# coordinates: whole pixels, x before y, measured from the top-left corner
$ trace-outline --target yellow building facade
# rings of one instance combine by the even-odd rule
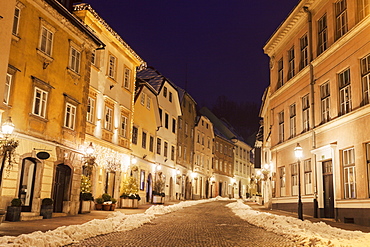
[[[13,165],[6,163],[2,178],[1,197],[1,207],[6,207],[13,198],[19,197],[22,201],[22,220],[33,219],[39,217],[41,199],[48,197],[54,199],[54,213],[77,214],[79,207],[79,198],[81,171],[81,153],[80,148],[83,143],[85,127],[86,104],[89,81],[89,63],[92,50],[104,44],[88,30],[62,6],[54,1],[16,1],[14,22],[9,59],[7,84],[5,84],[4,101],[4,117],[11,116],[15,127],[14,140],[19,141],[19,146],[15,149]]]
[[[91,176],[92,192],[96,199],[105,193],[109,193],[114,199],[119,199],[121,192],[122,179],[131,172],[133,165],[132,161],[133,159],[131,147],[131,143],[133,128],[134,101],[135,87],[136,69],[142,65],[143,61],[128,45],[95,11],[90,5],[86,4],[75,5],[74,14],[93,30],[96,34],[106,45],[95,50],[92,57],[91,64],[90,86],[88,100],[88,107],[86,119],[86,135],[85,146],[92,144],[95,150],[95,167]]]

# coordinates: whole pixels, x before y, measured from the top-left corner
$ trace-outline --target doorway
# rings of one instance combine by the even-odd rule
[[[57,164],[54,182],[54,191],[53,195],[54,205],[54,212],[63,212],[63,202],[65,201],[69,201],[70,188],[71,174],[71,170],[69,166],[63,164],[59,164],[58,166]]]
[[[219,196],[223,197],[222,196],[222,187],[223,183],[221,182],[219,182]]]
[[[324,205],[324,217],[327,218],[334,218],[334,197],[333,182],[332,161],[331,160],[322,162],[323,179]]]
[[[148,176],[146,190],[146,201],[147,203],[151,202],[152,194],[152,176],[150,173]]]
[[[31,158],[25,158],[22,162],[21,174],[20,178],[20,182],[18,194],[18,198],[20,198],[22,202],[22,212],[31,212],[33,196],[34,188],[36,173],[36,168],[37,164],[35,160]]]

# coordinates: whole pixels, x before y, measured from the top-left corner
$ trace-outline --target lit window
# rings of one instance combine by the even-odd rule
[[[304,160],[304,176],[305,190],[305,194],[311,194],[313,193],[312,186],[312,168],[311,161],[309,158],[308,160]]]
[[[303,130],[304,132],[309,130],[310,126],[309,125],[309,107],[310,109],[309,100],[309,96],[307,93],[302,99],[302,114],[303,126]]]
[[[370,14],[370,1],[368,0],[357,0],[358,12],[358,20],[362,20],[364,18],[368,15]]]
[[[296,136],[296,105],[294,104],[293,103],[290,107],[290,136],[291,138]]]

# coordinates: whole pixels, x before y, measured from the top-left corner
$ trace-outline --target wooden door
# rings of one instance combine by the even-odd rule
[[[330,160],[331,161],[326,161],[322,163],[323,170],[323,174],[324,204],[324,217],[327,218],[334,218],[334,197],[333,180],[332,165],[332,161]]]
[[[54,212],[63,212],[63,201],[68,201],[69,190],[71,174],[71,170],[68,166],[61,164],[57,166],[55,175],[54,184],[54,191],[53,195],[54,203]]]

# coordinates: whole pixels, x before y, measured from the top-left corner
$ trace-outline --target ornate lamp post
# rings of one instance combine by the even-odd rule
[[[85,152],[86,153],[85,157],[84,172],[83,172],[85,176],[90,177],[92,170],[92,169],[95,164],[96,157],[94,156],[95,150],[91,141],[89,145],[86,149]]]
[[[302,220],[303,220],[303,207],[301,197],[301,183],[300,166],[300,159],[302,158],[303,154],[303,150],[301,146],[300,146],[298,142],[297,145],[294,150],[295,156],[297,158],[298,162],[298,218]]]
[[[1,185],[3,176],[3,172],[5,167],[5,163],[8,158],[9,166],[10,166],[12,161],[11,160],[11,154],[14,149],[18,146],[18,142],[17,141],[9,140],[8,139],[13,132],[15,126],[12,122],[10,117],[2,124],[1,128],[3,136],[5,139],[1,141],[1,146],[2,160],[0,174],[0,187]]]

